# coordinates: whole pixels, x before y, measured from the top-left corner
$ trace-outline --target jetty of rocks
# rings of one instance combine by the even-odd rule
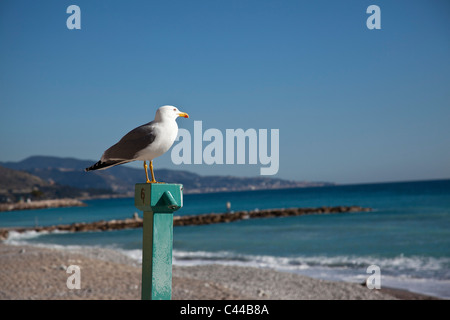
[[[305,215],[318,214],[332,214],[341,213],[364,212],[371,211],[371,209],[357,206],[337,206],[335,207],[303,208],[292,208],[270,209],[247,211],[241,211],[226,213],[215,213],[194,215],[174,216],[173,221],[173,226],[204,225],[218,223],[227,223],[241,220],[259,218],[265,218],[284,217]],[[73,232],[100,231],[114,230],[136,228],[141,228],[143,225],[143,219],[139,217],[137,213],[133,216],[135,217],[121,220],[99,221],[87,223],[83,222],[66,225],[42,226],[14,228],[4,228],[0,229],[0,240],[5,240],[8,236],[9,232],[14,231],[20,233],[29,231],[42,232],[62,231]]]
[[[87,205],[78,199],[64,198],[62,199],[41,200],[29,201],[30,202],[25,201],[14,203],[0,203],[0,212],[3,211],[30,210],[43,209],[49,208],[66,207],[72,207],[85,206]]]

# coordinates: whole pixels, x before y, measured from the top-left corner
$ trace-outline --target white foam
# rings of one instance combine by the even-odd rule
[[[13,231],[9,231],[7,239],[3,242],[9,245],[26,245],[28,244],[27,240],[33,239],[48,233],[47,231],[41,232],[37,232],[33,230],[31,231],[19,232]]]
[[[438,258],[414,256],[406,257],[402,255],[390,258],[345,256],[337,256],[331,257],[323,256],[301,257],[281,257],[258,255],[243,255],[225,251],[217,252],[208,252],[200,251],[190,252],[174,250],[173,255],[173,264],[183,266],[209,264],[217,264],[267,268],[285,272],[291,272],[326,280],[362,283],[371,275],[367,273],[367,267],[373,264],[380,266],[383,286],[405,289],[415,292],[437,296],[443,298],[450,298],[450,280],[446,272],[450,263],[450,258]]]
[[[298,269],[305,269],[313,267],[322,267],[348,269],[353,269],[366,268],[370,265],[374,264],[393,272],[398,273],[407,272],[440,271],[450,265],[450,258],[438,258],[417,256],[405,257],[402,255],[390,258],[347,256],[313,256],[279,257],[264,255],[253,255],[237,254],[225,251],[212,252],[196,251],[192,252],[173,250],[174,262],[181,265],[186,263],[190,264],[194,261],[204,264],[225,262],[226,263],[232,262],[242,264],[250,264],[258,266],[263,266],[293,270]]]
[[[65,231],[57,230],[57,229],[51,232],[47,231],[40,231],[38,232],[34,230],[31,230],[23,232],[18,232],[13,230],[8,232],[8,236],[6,240],[4,241],[16,241],[27,240],[39,237],[43,235],[52,234],[58,234],[69,233],[69,231]]]
[[[118,249],[119,252],[130,258],[137,263],[142,263],[142,250],[140,249],[127,250],[123,249]]]

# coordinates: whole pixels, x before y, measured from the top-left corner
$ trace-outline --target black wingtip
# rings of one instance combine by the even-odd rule
[[[125,163],[132,161],[130,160],[108,160],[104,162],[100,160],[101,161],[99,161],[90,167],[86,168],[85,167],[85,172],[96,170],[101,170],[106,169],[113,166],[119,165]]]
[[[101,161],[99,161],[90,167],[84,169],[85,171],[86,172],[94,170],[97,170],[102,168],[106,166],[106,163]]]

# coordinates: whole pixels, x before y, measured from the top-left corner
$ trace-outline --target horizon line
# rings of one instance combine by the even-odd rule
[[[315,180],[293,180],[284,178],[265,176],[241,176],[226,174],[227,175],[215,174],[210,175],[202,175],[205,176],[236,177],[252,178],[256,178],[260,177],[263,178],[276,179],[290,181],[294,182],[321,183],[332,184],[325,186],[310,186],[313,187],[322,187],[345,186],[358,185],[379,184],[402,183],[422,182],[441,181],[450,180],[450,177],[440,178],[426,178],[422,179],[400,180],[392,180],[373,182],[375,181],[340,183],[331,181]],[[21,162],[30,158],[37,157],[43,157],[65,159],[71,159],[81,161],[96,161],[89,159],[82,159],[71,156],[40,155],[31,155],[26,157],[21,160],[15,161],[0,161],[0,164],[5,163],[16,163]],[[189,170],[177,169],[161,168],[157,170],[183,171],[196,174],[202,176],[201,174]],[[131,169],[140,170],[136,167],[131,167],[134,165],[130,163],[122,166]]]

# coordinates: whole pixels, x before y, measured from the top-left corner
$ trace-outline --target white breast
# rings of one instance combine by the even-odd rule
[[[153,131],[156,136],[154,141],[147,147],[139,152],[137,156],[136,160],[147,160],[149,161],[164,154],[170,149],[174,142],[177,136],[178,132],[178,127],[176,121],[163,121],[154,123],[153,127]]]

